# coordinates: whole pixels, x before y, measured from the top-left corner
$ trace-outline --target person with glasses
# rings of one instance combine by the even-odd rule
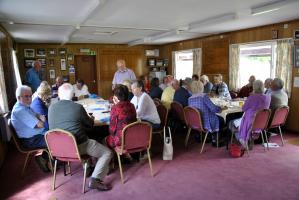
[[[46,148],[47,146],[44,138],[44,134],[49,129],[45,127],[46,117],[42,115],[35,113],[30,107],[32,100],[32,91],[30,87],[23,85],[16,88],[16,97],[17,101],[12,110],[11,117],[11,121],[14,128],[22,146],[28,149],[33,149]],[[45,172],[49,172],[47,155],[48,154],[44,153],[40,156],[36,156],[35,158],[40,168]]]

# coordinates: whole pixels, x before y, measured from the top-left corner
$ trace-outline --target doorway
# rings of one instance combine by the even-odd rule
[[[193,74],[193,51],[191,50],[188,50],[184,51],[176,51],[174,55],[175,62],[174,73],[174,77],[178,80],[182,79],[183,80],[187,77],[191,78]]]
[[[84,82],[88,87],[89,92],[92,93],[96,94],[98,93],[97,88],[97,80],[96,61],[96,56],[88,55],[75,55],[75,61],[76,75],[76,79],[82,79]]]

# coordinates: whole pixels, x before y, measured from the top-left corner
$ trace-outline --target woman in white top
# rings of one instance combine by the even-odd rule
[[[137,118],[141,119],[143,121],[151,122],[153,129],[158,129],[160,126],[160,122],[161,124],[160,118],[153,100],[152,99],[146,92],[143,92],[143,85],[142,81],[135,81],[131,86],[134,96],[131,101],[132,104],[134,104],[136,110],[137,116]]]
[[[73,85],[74,90],[74,94],[76,98],[77,96],[79,100],[80,99],[88,97],[90,94],[88,90],[88,89],[87,85],[85,85],[83,80],[79,79],[77,79],[76,84]]]

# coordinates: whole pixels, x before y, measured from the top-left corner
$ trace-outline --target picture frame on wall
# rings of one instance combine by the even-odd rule
[[[61,70],[66,70],[66,58],[65,60],[64,58],[60,60],[61,68]]]
[[[36,56],[39,57],[45,57],[46,55],[46,50],[43,48],[37,48],[36,52]]]
[[[295,45],[294,55],[295,53],[294,57],[294,60],[295,68],[299,68],[299,45]]]
[[[37,60],[41,63],[42,68],[43,67],[46,67],[46,59],[45,58],[41,58]]]
[[[52,67],[55,65],[55,60],[53,59],[49,59],[49,66]]]
[[[54,48],[49,48],[48,51],[48,56],[52,57],[50,56],[56,56],[56,54],[57,50]]]
[[[59,55],[63,57],[66,56],[67,50],[66,52],[66,48],[59,48]]]
[[[34,58],[35,56],[35,50],[33,49],[24,49],[24,57],[27,58]]]
[[[33,63],[35,60],[31,59],[26,59],[25,58],[24,63],[25,68],[31,68]]]
[[[55,70],[54,69],[50,69],[49,72],[49,78],[51,79],[55,79]]]
[[[70,53],[68,54],[67,55],[67,59],[68,61],[72,61],[74,56],[74,55]]]

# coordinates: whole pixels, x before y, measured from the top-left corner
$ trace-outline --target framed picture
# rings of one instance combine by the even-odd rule
[[[64,58],[60,60],[61,66],[61,70],[66,70],[66,58],[65,60]]]
[[[74,56],[73,54],[69,53],[67,56],[67,60],[70,61],[72,61]]]
[[[33,63],[35,60],[30,59],[26,59],[25,58],[24,63],[25,68],[31,68]]]
[[[69,65],[69,74],[75,74],[75,69],[74,65],[70,64],[72,65]]]
[[[35,50],[33,49],[24,49],[24,57],[27,58],[34,58],[35,56]]]
[[[54,69],[50,69],[49,71],[49,75],[50,79],[55,79],[55,70]]]
[[[53,67],[55,63],[55,60],[53,59],[49,59],[48,63],[49,61],[48,65],[51,67]]]
[[[49,48],[48,51],[48,56],[56,56],[56,51],[58,51],[54,48]]]
[[[38,60],[41,64],[42,67],[46,67],[46,59],[44,58],[40,58],[42,59],[38,59]]]
[[[36,56],[41,57],[45,57],[46,55],[46,50],[43,48],[37,48],[36,52]]]
[[[299,45],[295,45],[294,52],[294,63],[296,68],[299,68]]]
[[[66,54],[66,49],[64,48],[59,48],[59,55],[64,57]]]

